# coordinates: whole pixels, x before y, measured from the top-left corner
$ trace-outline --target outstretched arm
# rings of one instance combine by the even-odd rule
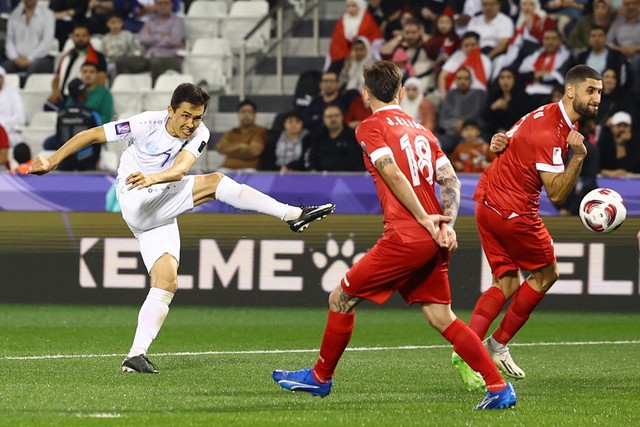
[[[106,143],[106,136],[103,127],[101,126],[79,132],[70,139],[48,158],[38,156],[35,160],[28,174],[43,175],[49,172],[59,165],[64,159],[87,147],[96,143]]]
[[[167,169],[153,174],[145,174],[139,171],[133,173],[128,176],[125,182],[129,190],[136,188],[146,188],[154,184],[177,181],[181,180],[187,173],[196,160],[195,156],[190,152],[183,150],[177,156],[173,165]]]

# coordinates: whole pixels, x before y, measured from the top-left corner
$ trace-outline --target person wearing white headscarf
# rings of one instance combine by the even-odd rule
[[[345,90],[349,90],[354,89],[360,91],[364,82],[363,71],[365,67],[374,63],[375,59],[372,53],[369,41],[365,36],[359,36],[353,41],[351,54],[346,59],[341,74],[341,78],[345,83]]]
[[[435,130],[436,122],[436,118],[435,109],[432,103],[428,99],[424,97],[422,82],[419,78],[411,77],[404,82],[405,95],[400,104],[403,110],[412,117],[419,123],[431,130]]]
[[[345,59],[350,54],[353,41],[359,36],[365,36],[371,44],[383,38],[382,32],[374,18],[367,9],[367,4],[365,0],[346,0],[346,10],[342,17],[338,20],[333,32],[329,48],[328,63],[331,65],[326,69],[339,73]]]

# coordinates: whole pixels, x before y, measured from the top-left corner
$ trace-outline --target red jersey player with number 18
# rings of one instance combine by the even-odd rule
[[[374,180],[383,210],[384,228],[383,236],[347,273],[329,297],[330,310],[320,349],[320,357],[313,368],[296,371],[273,371],[273,378],[280,386],[293,391],[302,391],[323,397],[330,393],[335,369],[350,340],[354,325],[355,307],[364,299],[382,304],[397,290],[409,305],[419,303],[428,322],[452,344],[456,352],[476,371],[481,372],[488,390],[485,399],[475,408],[480,409],[507,408],[516,404],[516,395],[510,383],[506,383],[476,334],[452,312],[448,275],[449,253],[457,248],[456,234],[453,228],[460,201],[460,183],[451,164],[438,145],[438,141],[431,132],[415,121],[398,106],[405,92],[401,85],[402,73],[393,63],[382,61],[365,69],[363,97],[371,106],[373,114],[357,127],[356,136],[362,147],[365,163]],[[440,185],[441,206],[435,194],[435,181]]]
[[[473,198],[477,201],[475,214],[482,246],[492,271],[494,285],[483,293],[476,304],[469,325],[482,340],[493,321],[498,317],[506,300],[514,297],[499,326],[485,344],[494,361],[504,374],[516,378],[524,378],[525,372],[513,362],[507,344],[528,319],[534,309],[559,276],[552,239],[538,213],[542,185],[553,203],[562,203],[576,184],[587,151],[581,135],[574,124],[583,117],[595,117],[601,100],[602,79],[599,73],[586,65],[578,65],[568,71],[565,78],[565,94],[559,102],[542,106],[523,117],[505,134],[496,134],[492,139],[492,152],[504,147],[503,151],[481,177]],[[455,353],[452,359],[468,386],[472,386],[473,376],[466,373],[464,364],[456,363]],[[520,283],[519,270],[532,272],[524,282]],[[570,147],[573,154],[566,167],[564,163]]]

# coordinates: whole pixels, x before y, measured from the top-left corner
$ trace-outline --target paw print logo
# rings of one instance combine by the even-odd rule
[[[324,291],[329,292],[333,291],[350,267],[364,255],[364,251],[355,255],[355,244],[352,235],[340,245],[335,239],[329,236],[324,252],[318,251],[312,253],[312,259],[315,266],[323,271],[321,280],[321,284]]]

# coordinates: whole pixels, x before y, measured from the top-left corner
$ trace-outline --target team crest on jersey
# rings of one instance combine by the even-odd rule
[[[361,141],[360,143],[361,147],[368,157],[370,157],[370,155],[367,149],[364,141]]]
[[[128,122],[117,123],[115,126],[115,130],[117,135],[121,135],[126,134],[131,132],[130,125],[131,124],[127,121]]]

